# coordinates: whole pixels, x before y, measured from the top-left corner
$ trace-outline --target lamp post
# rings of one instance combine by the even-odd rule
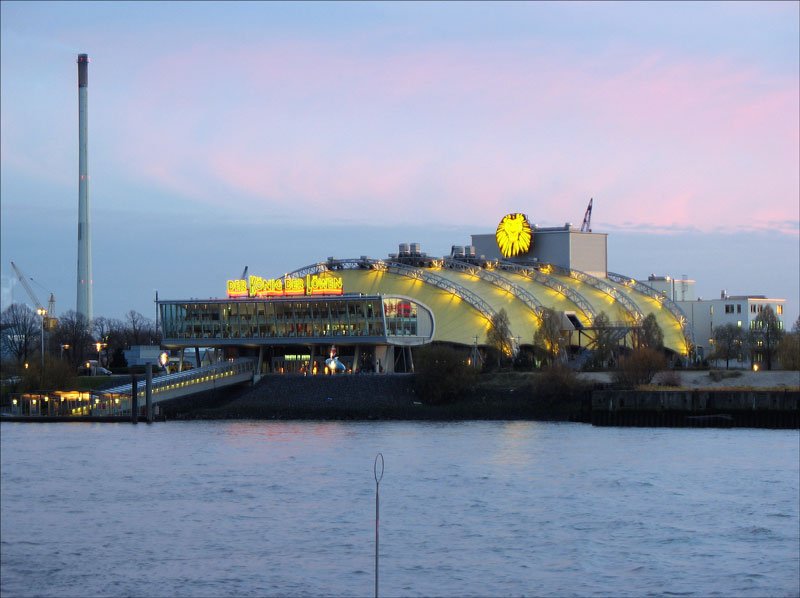
[[[97,341],[95,344],[98,354],[97,367],[102,367],[101,356],[102,349],[106,347],[108,345],[105,343]]]
[[[60,346],[61,350],[60,359],[63,360],[63,354],[64,350],[69,350],[70,346],[69,344],[61,344]]]
[[[40,315],[40,321],[41,329],[40,327],[41,347],[41,361],[40,382],[40,386],[43,386],[44,382],[43,377],[44,379],[44,324],[45,318],[47,314],[47,310],[43,308],[37,308],[37,314]]]

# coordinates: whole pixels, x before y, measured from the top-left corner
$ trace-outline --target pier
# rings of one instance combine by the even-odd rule
[[[750,427],[795,429],[800,427],[800,391],[792,389],[782,390],[658,390],[648,391],[638,390],[624,391],[614,390],[596,391],[592,393],[591,423],[596,426],[690,427]]]
[[[10,410],[2,413],[2,421],[25,421],[36,422],[79,421],[110,422],[161,419],[161,403],[253,381],[255,362],[249,359],[235,359],[185,371],[142,380],[133,377],[132,382],[107,389],[91,391],[61,391],[29,393],[14,395],[11,400]]]

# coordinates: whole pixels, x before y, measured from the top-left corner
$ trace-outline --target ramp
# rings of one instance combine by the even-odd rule
[[[188,396],[193,394],[252,381],[255,370],[255,359],[240,358],[186,371],[154,377],[152,381],[152,401],[154,405],[160,402]],[[123,411],[130,411],[132,385],[129,383],[94,393],[101,398],[103,404],[123,406]],[[145,402],[146,384],[144,379],[137,381],[138,406],[143,406]]]

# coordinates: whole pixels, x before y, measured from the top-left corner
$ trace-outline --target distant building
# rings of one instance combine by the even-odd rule
[[[652,274],[645,280],[638,281],[649,286],[659,292],[662,296],[675,302],[684,301],[693,301],[696,299],[695,288],[695,281],[684,277],[677,279],[670,276],[657,276]]]
[[[157,364],[162,351],[158,345],[136,345],[123,352],[126,362],[129,367],[137,366],[141,366],[149,364]]]
[[[723,290],[719,299],[706,300],[700,299],[676,302],[685,314],[690,326],[694,332],[695,342],[698,349],[698,356],[702,357],[710,355],[715,330],[721,326],[731,324],[740,328],[746,332],[751,329],[757,316],[768,306],[774,311],[782,327],[786,326],[783,320],[785,299],[769,298],[763,295],[729,295]]]
[[[533,227],[535,242],[529,251],[517,257],[510,258],[510,261],[549,264],[572,270],[582,271],[595,277],[603,278],[607,277],[607,234],[603,233],[583,232],[572,227],[569,222],[562,227]],[[483,256],[487,259],[503,259],[494,234],[472,234],[471,239],[477,256]]]

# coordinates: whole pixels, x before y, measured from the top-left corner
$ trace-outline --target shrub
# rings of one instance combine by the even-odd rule
[[[39,390],[58,390],[69,389],[75,386],[76,377],[70,365],[65,361],[47,356],[45,358],[45,365],[44,376],[42,376],[41,363],[40,359],[35,359],[30,362],[29,368],[22,370],[21,381],[19,388],[20,392],[29,392]]]
[[[662,386],[675,387],[682,387],[682,381],[681,376],[679,372],[674,370],[667,370],[659,374],[657,378],[657,383]]]
[[[714,382],[718,382],[724,379],[740,377],[743,374],[739,371],[710,370],[709,372],[709,376]]]
[[[554,365],[554,366],[543,368],[533,384],[532,389],[534,395],[537,399],[554,400],[561,398],[571,397],[577,393],[583,391],[584,385],[578,378],[575,372],[569,368],[563,365]]]
[[[467,364],[467,356],[462,352],[445,345],[427,345],[416,351],[414,355],[415,367],[415,392],[424,401],[431,404],[440,404],[454,402],[469,388],[474,384],[477,376],[476,370]]]
[[[658,372],[665,369],[667,363],[664,355],[660,352],[647,347],[641,347],[634,350],[627,355],[620,358],[618,368],[613,375],[614,382],[622,388],[631,388],[650,383]]]
[[[573,370],[563,365],[556,365],[549,367],[543,368],[537,376],[531,386],[530,391],[533,413],[538,417],[549,419],[572,419],[581,412],[581,404],[590,397],[590,386],[579,379]]]

